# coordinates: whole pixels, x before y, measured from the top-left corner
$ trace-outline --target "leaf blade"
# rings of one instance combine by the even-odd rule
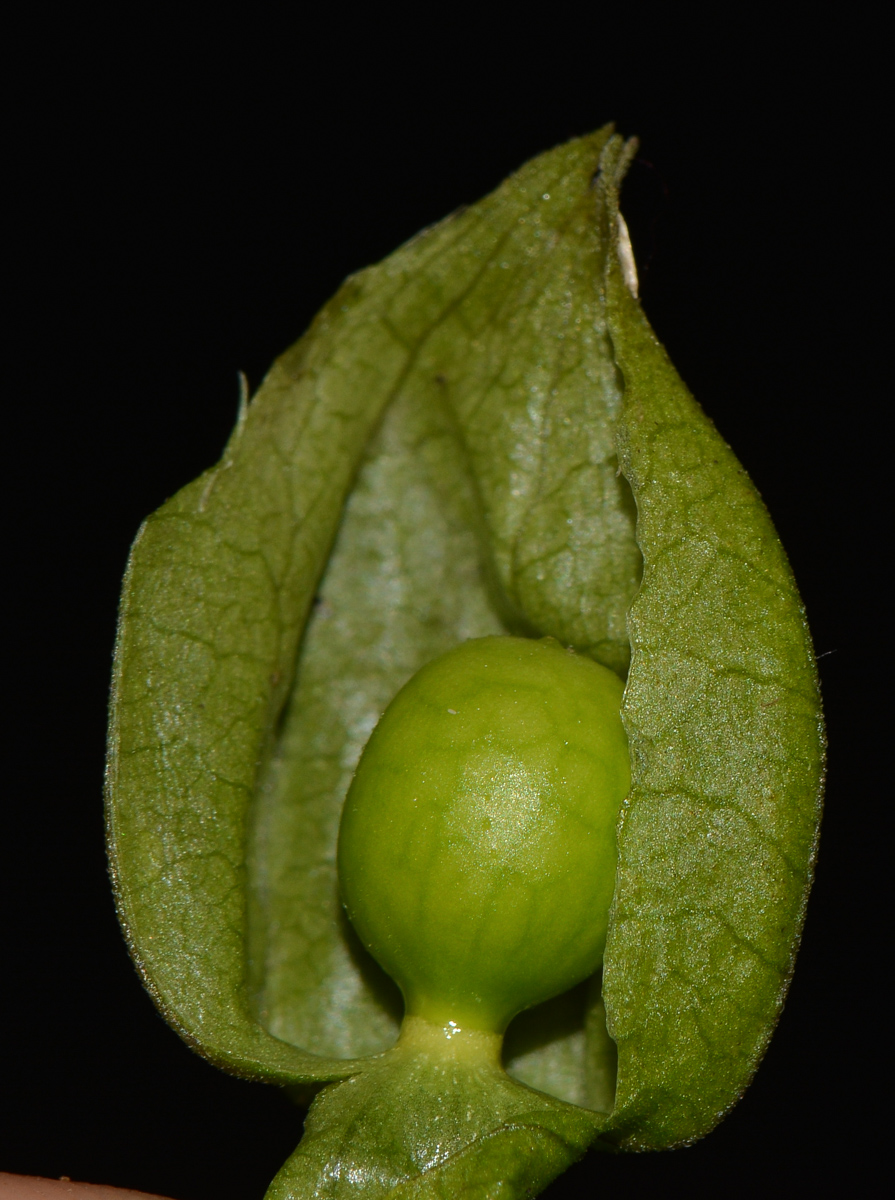
[[[570,213],[579,222],[571,244],[589,236],[581,202],[608,129],[543,156],[474,208],[423,234],[383,263],[352,278],[322,312],[305,338],[278,360],[240,424],[219,467],[189,486],[148,521],[135,544],[123,596],[113,691],[107,797],[109,848],[122,923],[143,978],[168,1019],[190,1043],[229,1069],[288,1082],[344,1076],[351,1066],[305,1054],[260,1030],[251,1010],[245,955],[248,912],[244,897],[246,818],[260,763],[267,757],[304,621],[360,455],[383,410],[404,388],[425,405],[443,392],[442,368],[464,362],[479,323],[509,298],[513,323],[513,276],[529,274],[533,237],[514,238],[525,214],[540,208],[545,187],[554,187],[556,201],[544,226],[553,250]],[[460,398],[478,389],[482,370],[468,374],[455,391]],[[485,517],[493,523],[499,503],[491,502]],[[501,252],[516,264],[505,272]]]
[[[628,616],[633,655],[623,713],[629,735],[635,783],[619,827],[619,869],[605,965],[604,996],[619,1055],[617,1104],[605,1136],[627,1149],[657,1148],[691,1142],[710,1130],[744,1091],[765,1049],[786,995],[811,882],[821,808],[825,745],[815,662],[805,617],[785,554],[761,500],[740,464],[688,393],[611,260],[607,289],[615,355],[625,379],[625,403],[619,427],[620,459],[638,506],[637,538],[644,557],[644,582]]]
[[[265,1033],[251,1017],[246,991],[244,874],[246,815],[257,772],[291,677],[297,644],[354,470],[370,431],[406,368],[409,354],[375,318],[381,274],[375,268],[351,279],[321,313],[308,335],[277,362],[239,424],[220,464],[178,494],[146,522],[134,544],[123,591],[112,693],[107,780],[107,824],[109,853],[120,919],[145,984],[168,1021],[199,1051],[230,1071],[288,1082],[342,1076],[351,1066],[301,1051]]]
[[[524,307],[515,292],[543,293],[543,274],[566,273],[579,258],[594,258],[590,183],[609,129],[545,154],[464,215],[467,226],[453,225],[443,256],[431,255],[385,308],[385,319],[403,344],[421,337],[419,353],[391,404],[357,485],[371,519],[354,512],[357,489],[348,503],[336,546],[319,590],[326,620],[312,615],[302,653],[302,664],[275,764],[277,778],[260,785],[274,789],[259,809],[253,884],[259,899],[257,958],[270,964],[258,970],[257,1009],[263,1022],[293,1040],[313,1036],[353,1054],[383,1050],[397,1031],[377,996],[382,982],[345,925],[336,891],[334,860],[338,814],[361,744],[345,724],[371,726],[390,698],[414,671],[464,637],[513,630],[521,617],[484,545],[481,567],[451,556],[441,535],[426,529],[427,546],[411,568],[405,552],[384,556],[378,543],[420,536],[420,513],[429,511],[457,537],[487,542],[496,517],[482,498],[482,481],[474,466],[496,446],[469,435],[462,410],[487,382],[502,351],[492,348],[486,367],[475,345],[493,322],[499,333]],[[552,336],[571,322],[562,312],[555,328],[542,328],[532,344],[536,371],[562,357],[562,342]],[[603,413],[597,470],[613,481],[605,507],[618,506],[618,490],[613,439]],[[314,953],[328,960],[333,970],[313,993],[304,985],[313,973],[297,969],[313,943]],[[578,311],[594,312],[599,300],[590,272],[577,267]],[[507,447],[501,446],[488,482],[491,492],[509,492]],[[539,455],[538,469],[548,475],[571,440],[567,432],[562,443]],[[552,244],[533,265],[530,253],[535,219]],[[426,556],[452,562],[426,594],[421,579],[431,573]],[[578,422],[578,457],[586,462],[594,440],[588,425]],[[599,371],[606,337],[584,351],[588,371]],[[636,586],[636,564],[623,579],[619,614]],[[465,613],[447,619],[444,592],[450,587]],[[637,559],[632,518],[626,514],[619,529]],[[528,441],[550,442],[539,418],[529,422]],[[299,914],[299,901],[313,888],[314,922]],[[580,378],[553,405],[572,405],[582,392]],[[436,460],[420,449],[437,437],[445,447]],[[542,217],[544,189],[553,189],[553,208]],[[300,829],[327,831],[305,835],[302,847],[293,853]],[[433,296],[451,298],[434,317]],[[325,742],[329,765],[311,748]],[[574,604],[579,604],[587,582],[577,581]],[[426,612],[430,628],[421,631],[416,614]],[[524,415],[527,392],[512,401]],[[416,613],[400,611],[412,595]],[[557,182],[575,179],[566,196]],[[524,631],[538,632],[526,613]]]

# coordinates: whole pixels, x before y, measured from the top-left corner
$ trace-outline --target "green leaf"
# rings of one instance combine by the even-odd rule
[[[788,988],[812,876],[821,806],[825,746],[815,659],[803,609],[784,551],[760,497],[737,459],[687,391],[621,277],[617,260],[612,258],[607,283],[609,319],[616,359],[625,381],[625,401],[618,432],[621,463],[638,505],[637,539],[644,558],[643,584],[628,617],[633,656],[623,709],[635,783],[620,820],[617,885],[604,970],[609,1028],[619,1047],[618,1092],[610,1137],[628,1148],[660,1148],[689,1142],[709,1131],[744,1091],[768,1043]],[[611,157],[605,164],[605,204],[614,209],[618,183]]]
[[[593,279],[602,259],[588,184],[609,129],[529,163],[491,197],[410,243],[386,262],[349,280],[298,345],[280,359],[243,415],[220,466],[182,491],[146,523],[135,544],[124,589],[113,695],[108,797],[110,851],[122,921],[145,982],[170,1022],[207,1057],[247,1074],[292,1081],[333,1078],[352,1070],[339,1060],[383,1048],[394,1033],[395,1000],[347,932],[335,891],[334,848],[340,802],[363,741],[388,699],[420,665],[464,637],[504,630],[554,634],[617,667],[628,660],[623,618],[640,575],[629,492],[617,475],[612,418],[621,398]],[[297,645],[365,446],[390,402],[385,422],[366,456],[307,633],[293,695],[281,727],[277,721],[294,674]],[[560,586],[566,607],[548,623],[552,592]]]
[[[538,1099],[503,1076],[477,1108],[476,1140],[421,1176],[398,1172],[402,1189],[419,1195],[490,1194],[502,1179],[512,1194],[531,1194],[583,1149],[616,1099],[601,1138],[628,1149],[680,1144],[706,1133],[743,1090],[767,1042],[786,990],[810,880],[819,811],[823,739],[811,642],[785,557],[760,500],[731,452],[685,390],[625,283],[619,264],[617,190],[632,150],[607,128],[540,156],[487,197],[346,282],[300,342],[279,359],[240,419],[222,461],[148,519],[134,545],[123,594],[113,690],[107,796],[110,857],[123,928],[146,985],[170,1023],[200,1052],[233,1072],[301,1086],[351,1078],[317,1100],[309,1128],[332,1153],[395,1163],[408,1148],[381,1113],[350,1151],[339,1129],[346,1095],[375,1095],[375,1080],[397,1035],[401,998],[347,927],[336,890],[335,849],[341,803],[366,737],[392,696],[420,666],[465,638],[501,632],[559,638],[629,678],[624,708],[635,782],[619,828],[619,871],[603,977],[519,1017],[508,1031],[504,1062],[515,1077],[560,1099]],[[579,1130],[574,1136],[499,1105],[522,1092]],[[420,1112],[435,1100],[408,1067]],[[304,1169],[313,1137],[292,1161]]]
[[[462,268],[468,288],[433,325],[365,457],[306,632],[296,684],[277,749],[259,790],[251,860],[253,995],[265,1026],[290,1041],[324,1047],[332,1054],[356,1055],[385,1049],[395,1039],[401,1003],[345,923],[337,893],[334,850],[342,801],[365,739],[392,696],[422,665],[465,638],[500,632],[554,633],[617,669],[628,662],[624,615],[639,581],[640,557],[633,538],[634,506],[617,464],[612,423],[621,395],[592,278],[603,253],[588,186],[608,130],[539,159],[465,217],[466,226],[443,257],[434,255],[387,316],[393,329],[413,319],[415,336],[432,295],[440,296],[445,274]],[[510,1041],[510,1067],[520,1079],[575,1101],[588,1099],[592,1072],[583,1068],[585,1006],[582,1001],[570,1027],[567,1012],[545,1039],[543,1013],[537,1013],[536,1049],[524,1034]],[[550,623],[536,623],[559,586],[566,606]],[[606,1100],[605,1081],[592,1095],[598,1107]],[[494,546],[505,546],[502,577]],[[526,612],[514,598],[522,591],[531,602]]]

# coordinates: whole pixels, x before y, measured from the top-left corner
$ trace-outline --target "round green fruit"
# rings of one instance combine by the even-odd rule
[[[627,742],[619,713],[624,685],[611,671],[562,648],[556,641],[491,636],[466,642],[422,668],[395,697],[369,739],[347,797],[339,836],[339,875],[345,907],[363,943],[403,990],[408,1014],[439,1024],[501,1033],[515,1013],[560,993],[593,973],[602,962],[616,867],[615,821],[631,782]]]

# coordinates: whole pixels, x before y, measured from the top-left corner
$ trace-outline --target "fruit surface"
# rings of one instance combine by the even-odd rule
[[[601,964],[615,876],[617,813],[631,783],[627,744],[619,713],[624,685],[612,671],[563,649],[556,640],[491,637],[468,641],[424,667],[397,695],[372,735],[348,795],[340,833],[339,866],[342,890],[349,916],[368,948],[402,988],[409,1013],[437,1022],[502,1032],[514,1013],[568,989]]]

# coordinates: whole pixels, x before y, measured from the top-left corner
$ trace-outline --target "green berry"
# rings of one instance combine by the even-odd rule
[[[364,944],[403,990],[408,1013],[434,1023],[501,1033],[517,1012],[570,988],[601,966],[616,869],[616,820],[631,781],[627,742],[619,713],[624,685],[611,671],[548,640],[492,637],[468,641],[425,666],[397,694],[373,732],[348,793],[339,837],[339,873],[345,907]]]

